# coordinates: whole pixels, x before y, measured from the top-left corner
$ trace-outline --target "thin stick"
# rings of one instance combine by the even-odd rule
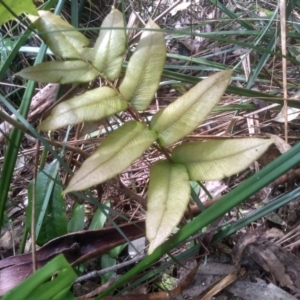
[[[163,17],[167,14],[182,2],[182,0],[180,0],[176,2],[167,9],[154,19],[155,22],[162,18]]]
[[[34,274],[37,269],[37,264],[36,245],[36,219],[35,221],[36,215],[36,195],[37,177],[38,169],[37,171],[38,166],[39,148],[39,140],[37,140],[36,143],[35,164],[34,169],[33,188],[32,195],[31,220],[31,233],[32,253],[32,262],[33,272]]]
[[[284,130],[285,142],[288,143],[288,110],[287,97],[288,99],[287,90],[287,64],[286,59],[285,57],[287,52],[286,49],[286,1],[284,0],[280,0],[280,16],[281,36],[281,49],[283,57],[282,58],[282,64],[283,82],[284,102],[284,116],[285,120],[284,125]]]
[[[16,128],[36,139],[36,136],[27,129],[26,126],[25,126],[2,111],[0,109],[0,119],[2,119],[10,124]],[[89,154],[82,150],[82,149],[68,145],[64,145],[66,149],[80,154],[85,157],[89,157]],[[62,143],[50,140],[45,138],[45,139],[50,145],[55,146],[61,148],[63,147]]]
[[[181,0],[179,0],[176,2],[171,6],[167,9],[154,19],[155,23],[156,22],[167,14],[178,5],[183,1]],[[142,31],[142,30],[138,32],[131,40],[132,41],[136,39],[141,35]],[[138,18],[140,19],[139,15]],[[142,23],[144,23],[143,21]]]
[[[143,259],[146,255],[147,254],[143,254],[141,255],[137,255],[137,256],[130,260],[105,269],[97,271],[94,271],[82,276],[79,277],[73,282],[76,283],[88,280],[89,279],[97,277],[108,272],[115,271],[119,269],[129,265],[137,262]]]

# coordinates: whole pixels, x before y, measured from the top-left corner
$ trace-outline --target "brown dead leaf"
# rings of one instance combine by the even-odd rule
[[[196,274],[198,270],[200,265],[201,265],[201,260],[199,260],[195,267],[193,267],[186,277],[182,280],[180,284],[172,291],[172,295],[175,296],[181,293],[191,284],[194,279],[195,275]]]
[[[106,229],[84,231],[76,232],[62,236],[51,241],[46,244],[37,251],[37,261],[38,267],[41,267],[58,254],[63,254],[70,264],[74,266],[84,262],[92,258],[103,254],[107,252],[111,249],[126,242],[125,238],[120,233],[116,228],[104,228]],[[32,253],[28,253],[26,254],[10,257],[0,261],[0,296],[21,282],[32,273],[32,261],[31,263]],[[132,224],[127,224],[119,227],[128,240],[133,240],[138,238],[144,236],[144,221],[140,221]]]
[[[285,267],[284,266],[277,257],[268,246],[271,242],[266,242],[262,244],[253,244],[248,246],[247,251],[251,256],[253,260],[257,263],[266,271],[270,273],[274,276],[275,280],[279,282],[281,286],[288,287],[293,285],[292,281],[289,276],[285,271]]]
[[[269,136],[269,137],[274,139],[275,141],[274,143],[277,148],[280,152],[282,154],[286,152],[290,149],[291,149],[291,145],[290,145],[277,135],[269,134],[266,135]]]
[[[232,258],[235,266],[239,269],[239,267],[240,261],[243,255],[243,253],[247,246],[254,243],[261,243],[265,241],[270,238],[278,238],[284,236],[283,232],[278,229],[274,228],[270,229],[259,228],[248,232],[241,237],[233,248],[232,253]]]
[[[233,254],[233,260],[236,267],[239,267],[240,261],[245,252],[258,264],[267,272],[271,273],[275,281],[277,281],[281,286],[289,288],[300,295],[300,280],[299,276],[300,272],[300,259],[280,246],[267,240],[271,237],[275,238],[283,236],[282,232],[275,228],[270,229],[259,229],[251,231],[242,236],[234,247],[232,252]]]
[[[8,250],[11,249],[20,243],[22,237],[22,233],[23,231],[21,227],[17,228],[16,228],[9,230],[8,230],[4,233],[0,239],[0,249]]]
[[[207,289],[204,294],[200,294],[198,298],[199,299],[204,300],[208,300],[212,298],[215,295],[224,289],[238,278],[237,274],[229,274],[224,277],[216,282]]]
[[[265,166],[267,165],[278,157],[280,156],[280,152],[277,148],[276,146],[272,146],[256,161],[258,161],[260,165]]]
[[[286,250],[278,245],[267,241],[260,245],[254,245],[248,249],[249,253],[253,255],[253,259],[258,263],[268,272],[272,273],[275,279],[279,282],[281,286],[287,287],[296,292],[300,295],[300,259],[296,256]]]
[[[297,298],[288,293],[277,286],[271,283],[269,283],[259,278],[255,278],[255,281],[248,277],[237,280],[225,289],[236,296],[232,297],[234,298],[247,300],[251,300],[272,299],[297,300]]]

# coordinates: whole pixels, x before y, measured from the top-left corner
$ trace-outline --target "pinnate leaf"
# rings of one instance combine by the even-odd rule
[[[53,130],[69,125],[80,124],[78,123],[97,121],[105,117],[109,116],[126,109],[127,105],[126,101],[120,98],[114,89],[107,87],[101,87],[84,93],[81,95],[58,104],[52,111],[50,116],[39,126],[39,129],[44,131]]]
[[[165,42],[163,33],[159,31],[151,31],[151,29],[157,30],[161,28],[154,22],[150,18],[145,28],[148,29],[143,32],[141,38],[135,51],[129,61],[124,79],[120,86],[120,91],[127,101],[131,102],[134,107],[138,110],[145,110],[151,102],[158,87],[165,62],[166,52]]]
[[[26,79],[47,83],[60,83],[62,84],[78,82],[88,82],[94,80],[99,74],[91,65],[83,61],[76,60],[72,61],[63,61],[65,62],[58,61],[46,62],[30,67],[24,69],[15,74]]]
[[[63,20],[60,16],[54,14],[49,11],[38,10],[39,17],[29,17],[39,31],[41,36],[53,53],[65,59],[79,59],[84,57],[84,53],[89,44],[89,40],[75,28],[67,22]]]
[[[227,70],[215,74],[200,82],[186,93],[164,109],[159,111],[152,119],[150,125],[152,129],[158,133],[159,139],[159,143],[163,146],[168,146],[178,141],[197,128],[204,120],[220,100],[226,88],[230,81],[232,72],[231,70]]]
[[[122,67],[123,56],[126,48],[126,39],[125,26],[122,13],[118,10],[112,7],[112,10],[108,16],[104,20],[101,26],[101,30],[98,38],[93,49],[89,53],[90,59],[93,65],[103,74],[110,80],[112,81],[119,77]]]
[[[219,180],[237,173],[245,169],[262,155],[274,141],[273,139],[245,138],[246,139],[224,140],[213,140],[205,142],[196,142],[183,144],[176,147],[172,153],[172,160],[177,163],[183,164],[187,169],[189,174],[190,180],[200,181]]]
[[[150,244],[148,252],[150,254],[170,235],[173,229],[180,221],[188,204],[190,192],[190,187],[188,174],[185,166],[167,161],[158,161],[151,167],[150,176],[150,180],[148,192],[147,206],[146,227],[146,234]]]
[[[85,161],[75,175],[74,175],[64,193],[86,189],[96,184],[99,184],[119,174],[127,169],[136,159],[140,157],[147,148],[155,141],[157,137],[155,133],[147,128],[144,124],[136,121],[129,121],[108,136],[94,153],[94,154]]]

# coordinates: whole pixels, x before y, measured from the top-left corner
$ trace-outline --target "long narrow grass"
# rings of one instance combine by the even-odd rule
[[[16,128],[14,128],[9,136],[7,149],[6,154],[4,160],[1,179],[0,184],[0,190],[1,192],[0,197],[0,227],[2,226],[5,207],[10,186],[19,150],[24,133]],[[34,94],[35,84],[37,83],[30,81],[27,85],[21,104],[19,111],[20,114],[26,119],[30,106],[32,98]],[[40,48],[39,52],[35,60],[35,65],[42,62],[46,53],[47,47],[44,43]],[[59,14],[63,6],[64,1],[60,1],[56,6],[55,13]],[[26,41],[22,38],[17,46],[21,46],[21,42]],[[5,65],[5,69],[9,67],[9,65]],[[3,72],[6,71],[3,66]]]

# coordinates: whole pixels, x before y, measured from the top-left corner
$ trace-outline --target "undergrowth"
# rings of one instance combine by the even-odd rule
[[[298,101],[299,17],[300,8],[295,1],[286,1],[286,68],[282,57],[280,22],[281,14],[277,1],[265,1],[230,3],[212,1],[192,1],[191,5],[178,10],[167,11],[173,5],[173,1],[122,1],[113,4],[122,12],[128,27],[127,55],[124,59],[123,72],[139,38],[139,31],[150,17],[162,28],[167,48],[167,55],[159,87],[154,100],[145,111],[146,124],[159,109],[165,108],[201,80],[219,71],[234,69],[232,81],[219,104],[199,127],[184,138],[184,142],[236,139],[248,137],[275,138],[276,142],[262,158],[246,170],[221,181],[193,183],[189,206],[170,239],[152,254],[142,259],[140,263],[126,272],[118,271],[117,265],[123,262],[128,252],[122,247],[91,266],[82,264],[76,271],[79,277],[91,270],[115,266],[116,270],[105,278],[95,281],[96,286],[111,280],[118,274],[123,276],[105,292],[131,290],[169,270],[169,274],[185,262],[208,254],[204,249],[214,252],[214,243],[228,241],[230,235],[246,228],[262,226],[261,218],[276,209],[280,215],[284,206],[288,212],[284,220],[287,232],[299,223],[299,219],[291,221],[288,215],[297,207],[294,200],[299,196],[296,175],[292,183],[287,183],[281,175],[291,170],[297,174],[299,139]],[[0,158],[1,174],[0,189],[1,193],[0,212],[3,219],[2,236],[6,231],[19,232],[14,244],[3,249],[3,256],[7,257],[18,251],[23,254],[26,242],[30,245],[29,234],[31,227],[22,223],[27,204],[28,183],[36,190],[33,179],[44,169],[44,186],[56,182],[57,197],[61,197],[62,203],[58,214],[65,214],[70,221],[55,237],[59,237],[68,232],[113,226],[117,228],[122,224],[139,221],[145,219],[145,207],[150,167],[164,155],[154,147],[147,151],[122,174],[96,186],[86,193],[69,194],[63,199],[60,193],[70,180],[70,174],[81,166],[86,157],[90,156],[106,137],[108,133],[115,130],[120,123],[131,119],[129,111],[108,118],[87,128],[81,125],[56,130],[49,135],[36,131],[40,115],[29,123],[25,121],[32,97],[44,88],[45,84],[36,85],[15,75],[18,71],[42,61],[53,61],[56,57],[42,46],[42,39],[29,27],[30,23],[23,14],[20,20],[12,20],[1,26],[1,55],[0,84],[1,119],[13,122],[8,116],[16,112],[18,121],[13,131],[7,130],[7,123],[0,124]],[[112,1],[49,1],[45,1],[46,9],[53,8],[90,40],[91,46],[95,45],[100,25],[111,9]],[[53,90],[55,100],[61,101],[82,93],[84,89],[92,90],[104,83],[98,78],[87,87],[66,85]],[[203,235],[206,231],[211,232],[202,239],[186,240],[198,232]],[[286,92],[289,101],[286,108],[283,98]],[[275,199],[272,203],[263,202],[268,196]],[[257,207],[253,204],[262,202],[264,206]],[[131,280],[138,273],[141,279]],[[154,289],[150,282],[146,289]],[[150,269],[154,262],[157,270]],[[288,144],[294,148],[287,152]],[[50,234],[47,241],[54,237]],[[218,216],[212,213],[218,210]],[[138,247],[140,254],[144,251]]]

